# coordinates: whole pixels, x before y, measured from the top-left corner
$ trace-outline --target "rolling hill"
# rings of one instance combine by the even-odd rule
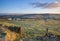
[[[0,15],[1,20],[2,19],[10,18],[14,18],[27,19],[49,19],[60,20],[60,14],[23,14],[19,15],[21,14],[17,14],[15,15]]]

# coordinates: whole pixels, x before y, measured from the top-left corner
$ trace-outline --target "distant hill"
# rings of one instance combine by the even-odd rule
[[[26,19],[49,19],[60,20],[60,14],[23,14],[19,15],[21,14],[17,14],[15,15],[1,15],[3,16],[0,15],[1,20],[2,19],[7,18],[15,18]]]

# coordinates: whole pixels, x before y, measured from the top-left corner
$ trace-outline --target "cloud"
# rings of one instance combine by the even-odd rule
[[[43,7],[47,5],[49,3],[31,3],[32,6],[36,8],[37,7]]]
[[[60,8],[60,2],[54,1],[56,2],[48,3],[32,3],[32,6],[36,8],[37,7],[48,8]]]
[[[53,2],[51,3],[44,7],[47,8],[60,8],[60,2]]]

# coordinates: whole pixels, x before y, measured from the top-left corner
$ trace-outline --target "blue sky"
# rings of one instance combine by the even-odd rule
[[[37,2],[44,3],[49,3],[57,1],[60,1],[58,0],[0,0],[0,13],[60,13],[59,9],[60,11],[60,8],[54,8],[50,9],[44,8],[39,7],[35,8],[30,4],[33,3],[37,3],[35,2],[39,3]]]

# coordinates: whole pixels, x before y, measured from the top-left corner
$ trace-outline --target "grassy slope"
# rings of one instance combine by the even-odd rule
[[[38,34],[40,30],[41,32],[44,31],[45,33],[45,29],[48,28],[49,28],[49,32],[53,32],[55,34],[60,34],[60,21],[56,20],[50,20],[46,21],[42,20],[31,21],[25,20],[27,21],[12,21],[7,23],[11,23],[25,28],[26,29],[27,29],[26,31],[30,30],[29,29],[34,31],[31,32],[35,31],[33,32],[37,33],[38,31]],[[36,32],[36,30],[37,30],[37,31]]]
[[[20,26],[26,29],[25,30],[25,31],[27,35],[26,36],[31,38],[32,36],[33,38],[39,36],[43,36],[45,34],[46,30],[46,28],[49,28],[49,32],[50,32],[56,35],[60,35],[60,21],[56,20],[46,20],[48,21],[40,20],[36,20],[28,21],[30,20],[27,20],[23,21],[0,21],[0,23],[10,26],[17,25],[15,26]],[[14,33],[7,30],[8,35],[10,32],[10,36],[11,34],[12,36]],[[9,37],[11,38],[12,37],[8,36]],[[13,36],[13,37],[14,37],[15,36]],[[17,37],[17,36],[16,35],[16,37]]]

